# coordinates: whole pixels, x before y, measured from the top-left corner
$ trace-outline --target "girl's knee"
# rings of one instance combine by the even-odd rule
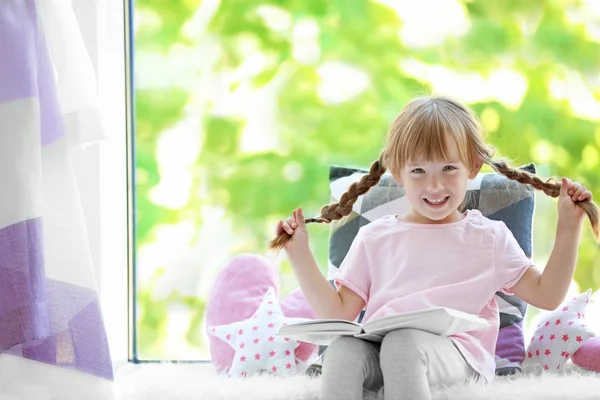
[[[407,362],[414,363],[420,359],[425,360],[425,353],[423,347],[427,340],[427,332],[413,329],[400,329],[388,333],[384,338],[381,345],[381,354],[380,356],[382,364],[388,361],[395,363]]]
[[[415,329],[399,329],[388,333],[383,339],[382,346],[418,347],[418,346],[426,341],[428,333],[427,332]]]
[[[341,337],[334,340],[325,351],[323,361],[323,379],[326,388],[331,388],[332,382],[335,382],[336,390],[340,391],[340,387],[351,388],[356,392],[362,392],[363,387],[372,390],[378,390],[383,383],[383,379],[379,365],[379,360],[378,345],[364,340],[352,337]]]
[[[335,358],[337,359],[345,355],[354,354],[358,352],[359,345],[357,338],[349,337],[342,336],[335,339],[330,343],[325,352],[324,358]]]
[[[369,355],[365,346],[369,345],[362,340],[353,337],[343,336],[333,340],[324,352],[323,359],[324,364],[340,363],[344,365],[361,365],[363,360]]]

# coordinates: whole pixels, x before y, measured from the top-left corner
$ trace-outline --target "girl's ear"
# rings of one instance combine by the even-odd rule
[[[472,169],[470,173],[469,178],[471,180],[475,179],[481,169],[483,164],[482,162],[477,162],[479,163],[476,163],[474,168]]]

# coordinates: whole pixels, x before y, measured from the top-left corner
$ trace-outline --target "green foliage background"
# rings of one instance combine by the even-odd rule
[[[485,82],[499,68],[521,74],[527,90],[515,106],[492,96],[467,101],[480,116],[492,144],[518,164],[536,162],[543,176],[568,176],[584,182],[596,195],[600,195],[600,43],[575,16],[586,14],[580,1],[475,0],[458,2],[470,24],[464,35],[451,35],[433,45],[415,46],[405,43],[399,33],[409,22],[407,15],[393,10],[394,1],[339,0],[265,1],[136,0],[135,4],[136,122],[136,154],[137,248],[140,254],[153,246],[160,257],[140,256],[138,266],[138,355],[140,359],[190,359],[208,358],[203,322],[205,304],[211,281],[228,258],[240,252],[264,253],[277,219],[285,217],[298,205],[308,214],[316,214],[329,200],[327,181],[329,164],[367,166],[377,158],[389,124],[409,98],[433,91],[445,70],[476,76]],[[537,261],[546,261],[553,242],[556,217],[555,203],[541,195],[536,212],[534,252]],[[582,289],[600,286],[600,254],[585,226],[575,280]],[[168,177],[174,184],[189,185],[184,200],[174,205],[156,200],[153,191],[167,178],[166,169],[186,157],[185,174]],[[323,67],[342,64],[359,73],[336,82],[342,101],[325,101],[321,95],[324,81],[331,78]],[[327,227],[311,227],[311,245],[324,272],[327,265]],[[297,286],[286,260],[280,261],[284,294]],[[478,90],[476,82],[448,94],[461,98]],[[347,95],[348,88],[365,77],[369,82],[357,94]],[[567,98],[553,95],[553,81],[562,81]],[[436,29],[436,24],[423,19],[422,30],[424,37]],[[418,75],[428,66],[444,67],[426,76]],[[417,68],[409,71],[400,61],[410,59]],[[573,103],[578,100],[587,102],[587,112]],[[196,124],[180,125],[185,119],[195,120]],[[269,139],[259,144],[262,130]],[[182,231],[189,232],[179,239],[172,237]]]

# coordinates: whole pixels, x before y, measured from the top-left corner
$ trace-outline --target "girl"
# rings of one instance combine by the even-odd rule
[[[489,328],[448,337],[441,337],[417,330],[403,329],[388,333],[380,344],[351,337],[341,337],[332,342],[324,355],[321,399],[363,399],[363,389],[377,391],[383,387],[385,399],[430,399],[430,387],[462,383],[471,378],[491,381],[494,376],[494,349],[499,327],[499,314],[494,295],[497,291],[515,294],[530,304],[543,309],[554,309],[564,300],[576,266],[578,241],[584,213],[588,214],[596,239],[598,239],[598,208],[592,201],[592,194],[582,185],[563,177],[562,182],[543,181],[534,175],[509,167],[505,161],[492,159],[492,149],[485,144],[475,116],[468,108],[454,100],[443,97],[427,97],[414,99],[400,112],[390,129],[387,145],[366,176],[349,188],[339,202],[324,207],[319,218],[305,219],[300,208],[294,211],[293,216],[277,224],[277,237],[271,244],[272,248],[285,250],[305,295],[319,317],[354,320],[365,307],[364,322],[390,314],[443,306],[481,316],[491,324]],[[477,210],[459,211],[465,199],[468,180],[476,177],[484,162],[511,179],[530,185],[558,199],[558,222],[554,247],[543,274],[526,256],[504,223],[486,218]],[[338,220],[350,214],[353,203],[379,181],[386,169],[403,188],[413,210],[400,215],[390,215],[372,222],[359,231],[335,279],[336,291],[320,272],[309,247],[306,223]]]

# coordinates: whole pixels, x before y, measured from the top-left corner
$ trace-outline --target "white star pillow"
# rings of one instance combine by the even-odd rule
[[[571,356],[578,350],[581,345],[594,336],[593,332],[586,323],[585,314],[590,301],[591,289],[562,305],[557,309],[542,316],[536,330],[526,351],[526,356],[522,366],[538,365],[547,371],[560,371]]]
[[[230,324],[213,327],[209,327],[209,332],[227,343],[234,349],[235,353],[229,372],[229,377],[247,377],[259,372],[265,371],[280,376],[288,376],[296,373],[296,365],[294,351],[299,344],[296,340],[276,335],[280,327],[287,324],[287,320],[282,311],[273,287],[269,287],[259,307],[253,316],[243,321],[234,322]]]

